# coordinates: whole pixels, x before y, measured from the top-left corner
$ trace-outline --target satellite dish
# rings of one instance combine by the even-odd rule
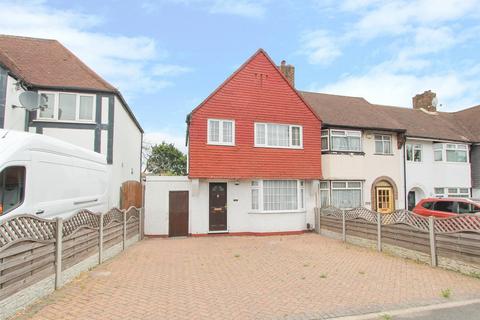
[[[37,92],[27,91],[23,92],[19,95],[19,100],[22,107],[29,111],[33,111],[39,107],[39,96]]]
[[[22,107],[29,111],[33,111],[42,108],[46,105],[47,105],[47,101],[48,99],[46,95],[31,91],[24,91],[26,92],[22,92],[19,96],[19,100]]]

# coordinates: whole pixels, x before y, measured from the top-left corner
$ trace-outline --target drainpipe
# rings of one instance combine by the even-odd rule
[[[406,181],[407,176],[406,169],[406,147],[405,149],[406,144],[406,140],[407,138],[405,136],[405,141],[402,147],[403,149],[403,166],[404,174],[404,206],[407,211],[408,209],[408,199]]]

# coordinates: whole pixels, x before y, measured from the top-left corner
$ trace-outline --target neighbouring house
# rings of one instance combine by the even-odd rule
[[[188,174],[191,181],[191,207],[190,230],[191,234],[256,232],[303,231],[314,222],[315,191],[322,176],[321,163],[321,123],[320,118],[293,87],[292,79],[286,78],[266,53],[260,49],[206,99],[189,114],[187,135],[189,163]],[[283,63],[280,68],[289,68]]]
[[[382,213],[390,213],[397,209],[404,208],[404,167],[403,144],[405,140],[405,129],[394,119],[386,115],[383,107],[373,105],[361,98],[300,91],[304,98],[322,119],[322,165],[323,179],[319,185],[319,206],[326,206],[330,205],[344,209],[363,206]]]
[[[0,35],[0,128],[32,132],[51,136],[94,151],[104,155],[111,166],[111,187],[110,206],[119,206],[120,186],[124,181],[133,180],[140,181],[141,163],[141,153],[143,130],[120,92],[92,70],[60,43],[56,40]],[[42,110],[29,112],[20,107],[19,95],[26,90],[42,93],[47,99],[47,107]]]

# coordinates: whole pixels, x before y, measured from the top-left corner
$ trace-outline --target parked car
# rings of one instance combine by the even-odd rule
[[[480,215],[480,201],[476,201],[471,199],[463,198],[427,198],[422,200],[414,207],[413,212],[417,214],[425,216],[446,217],[455,216],[461,214],[476,214]]]
[[[108,207],[108,184],[109,170],[104,156],[89,150],[44,135],[8,130],[0,130],[0,221],[6,217],[21,214],[35,214],[42,217],[67,216],[81,209],[88,209],[92,211],[106,211]]]

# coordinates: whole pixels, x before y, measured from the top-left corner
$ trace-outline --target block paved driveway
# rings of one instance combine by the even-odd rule
[[[17,319],[292,319],[320,319],[338,316],[387,310],[480,297],[480,280],[358,247],[313,234],[298,236],[244,237],[217,237],[170,239],[148,239],[136,244],[115,258],[81,276],[19,315]],[[449,299],[441,297],[441,291],[448,288],[452,291]]]

